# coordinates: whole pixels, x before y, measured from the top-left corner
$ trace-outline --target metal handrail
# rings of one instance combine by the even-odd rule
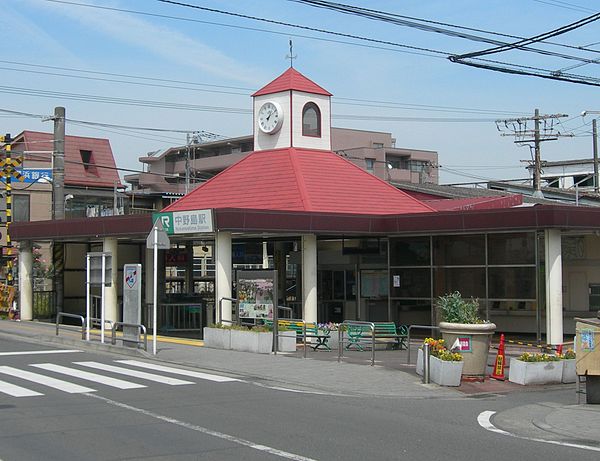
[[[423,325],[409,325],[408,327],[407,342],[407,364],[410,364],[411,352],[411,329],[422,329],[435,330],[439,330],[440,328],[439,326]]]
[[[371,366],[374,366],[375,360],[375,326],[374,322],[358,321],[352,321],[346,320],[342,322],[338,328],[338,362],[340,362],[343,355],[343,349],[344,343],[348,342],[349,344],[350,340],[344,342],[343,331],[348,329],[348,327],[355,326],[359,326],[363,327],[368,326],[371,330]],[[347,328],[342,328],[345,324]]]
[[[289,312],[289,317],[285,320],[291,319],[293,312],[293,308],[285,306],[278,306],[278,309],[282,310],[286,312]]]
[[[144,346],[144,350],[146,351],[148,350],[147,341],[147,331],[146,327],[142,324],[129,323],[125,322],[115,322],[112,326],[112,331],[111,344],[114,345],[116,344],[116,330],[118,326],[127,327],[138,328],[144,336],[143,344]],[[138,344],[142,343],[142,341],[134,341]]]
[[[238,323],[236,322],[232,322],[227,320],[223,320],[222,317],[222,302],[225,301],[230,301],[233,303],[237,303],[239,300],[235,298],[225,297],[223,297],[219,299],[218,306],[218,311],[216,312],[215,319],[215,323],[222,323],[223,321],[234,323]]]
[[[58,312],[56,316],[56,336],[59,336],[59,330],[60,320],[62,317],[75,318],[81,320],[82,338],[84,341],[86,336],[85,333],[85,317],[82,316],[77,314],[71,314],[62,312]]]

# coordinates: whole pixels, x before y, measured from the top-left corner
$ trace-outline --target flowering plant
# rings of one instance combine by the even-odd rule
[[[345,325],[342,325],[338,323],[330,322],[326,322],[328,323],[319,323],[318,326],[318,330],[335,331],[341,329],[345,330]]]
[[[569,348],[564,353],[560,354],[558,354],[560,358],[564,360],[569,359],[574,359],[576,358],[576,354],[574,350]]]
[[[525,362],[546,362],[557,361],[561,360],[561,356],[543,353],[532,353],[526,352],[519,356],[518,360]]]
[[[462,361],[463,359],[462,354],[448,350],[445,345],[445,341],[442,339],[425,338],[424,344],[428,344],[430,349],[430,354],[435,357],[441,360],[446,361]]]

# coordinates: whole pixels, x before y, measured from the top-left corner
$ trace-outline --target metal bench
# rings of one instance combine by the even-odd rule
[[[397,328],[394,322],[373,322],[374,330],[370,326],[360,325],[348,325],[347,333],[348,335],[348,343],[345,350],[350,350],[353,346],[360,351],[364,351],[364,345],[371,344],[391,344],[393,349],[403,350],[407,348],[408,329],[404,324]]]
[[[328,343],[330,336],[329,332],[325,333],[319,331],[318,326],[314,323],[306,323],[287,320],[278,320],[278,329],[285,329],[295,331],[297,335],[297,340],[301,340],[303,343],[305,338],[312,338],[316,339],[316,344],[310,346],[314,350],[321,348],[323,348],[329,351],[331,350]],[[264,322],[267,325],[272,326],[273,322],[269,320]]]

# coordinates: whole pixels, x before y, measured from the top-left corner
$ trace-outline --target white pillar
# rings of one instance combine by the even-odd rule
[[[19,249],[19,255],[18,259],[19,263],[19,298],[20,320],[32,320],[33,316],[33,256],[32,245],[30,241],[20,242]]]
[[[562,269],[561,246],[561,230],[550,229],[552,230],[545,230],[545,276],[546,298],[546,337],[547,343],[553,345],[562,344],[563,340],[563,315],[562,292]]]
[[[219,310],[219,300],[222,298],[232,298],[232,238],[230,232],[217,232],[215,237],[216,259],[216,272],[215,309]],[[232,321],[232,303],[229,301],[222,301],[222,311],[217,314],[217,320]]]
[[[262,265],[263,269],[268,269],[269,267],[269,262],[268,247],[267,242],[263,242],[263,261]]]
[[[154,252],[153,248],[146,248],[145,255],[145,263],[143,267],[143,271],[145,274],[145,303],[142,307],[147,316],[142,315],[146,320],[145,326],[150,329],[153,324],[153,311],[152,307],[154,292]]]
[[[317,322],[317,239],[315,234],[302,235],[302,283],[303,305],[303,317],[306,322]]]
[[[118,279],[118,244],[116,238],[105,238],[103,241],[103,252],[108,252],[112,254],[111,262],[111,285],[106,287],[104,292],[105,300],[105,319],[115,322],[119,321],[118,314],[118,291],[117,287]],[[108,329],[108,324],[104,326]]]

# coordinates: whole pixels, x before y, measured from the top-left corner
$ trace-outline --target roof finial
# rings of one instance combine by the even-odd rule
[[[291,39],[289,41],[289,48],[290,50],[289,55],[285,55],[287,56],[285,57],[290,59],[290,67],[293,68],[293,60],[297,58],[297,55],[293,55],[293,43]]]

